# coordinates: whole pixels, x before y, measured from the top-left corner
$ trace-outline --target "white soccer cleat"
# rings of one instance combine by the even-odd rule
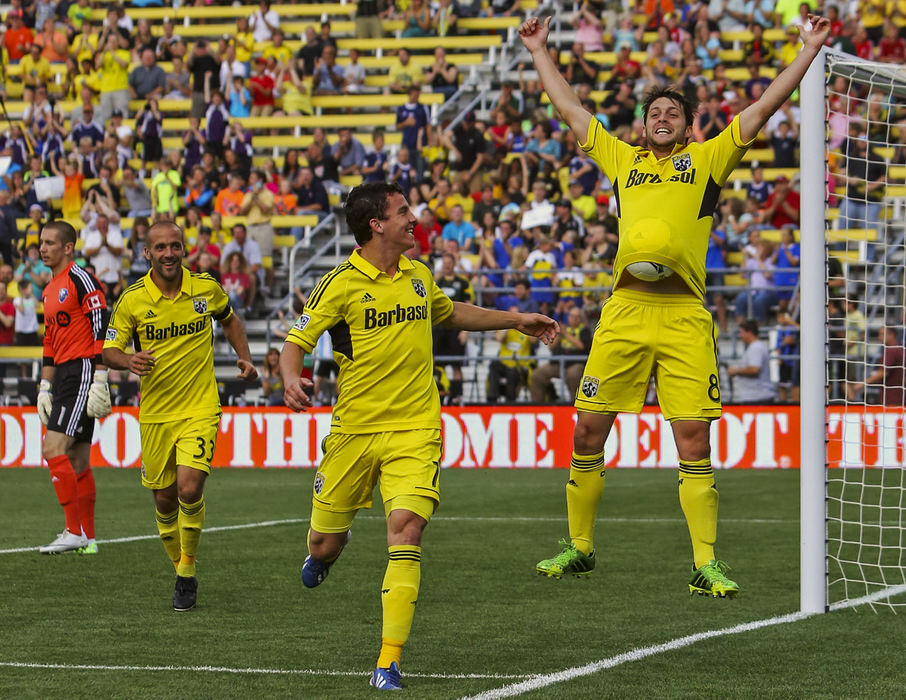
[[[88,540],[82,533],[76,534],[71,533],[68,529],[64,529],[53,542],[39,548],[39,552],[43,554],[53,554],[74,551],[88,544]]]

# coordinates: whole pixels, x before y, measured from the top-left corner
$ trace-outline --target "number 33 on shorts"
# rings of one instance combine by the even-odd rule
[[[150,488],[157,489],[166,488],[176,480],[176,469],[178,465],[188,466],[209,473],[219,431],[220,415],[212,416],[192,417],[184,420],[161,423],[152,423],[140,424],[141,441],[142,445],[143,484]]]

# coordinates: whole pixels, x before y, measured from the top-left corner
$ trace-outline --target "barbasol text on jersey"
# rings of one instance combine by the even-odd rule
[[[694,184],[696,169],[694,168],[687,171],[676,173],[666,180],[662,180],[659,174],[654,173],[640,172],[635,169],[631,169],[627,176],[626,189],[636,186],[646,184],[662,184],[666,182],[677,182],[685,184]]]
[[[164,340],[170,338],[185,336],[201,332],[206,329],[206,319],[200,319],[196,321],[184,324],[176,324],[171,322],[169,326],[159,327],[153,324],[146,324],[144,327],[146,340]]]
[[[386,327],[397,323],[418,320],[424,320],[428,319],[428,305],[426,301],[424,304],[404,307],[399,304],[394,308],[384,312],[379,312],[373,307],[364,308],[365,316],[365,329],[367,330]]]

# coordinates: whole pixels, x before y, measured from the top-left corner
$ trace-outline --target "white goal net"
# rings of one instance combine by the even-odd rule
[[[832,606],[868,597],[873,606],[906,607],[906,416],[904,412],[904,328],[906,324],[906,228],[906,70],[903,66],[868,62],[840,54],[826,54],[826,284],[826,567],[827,603]]]

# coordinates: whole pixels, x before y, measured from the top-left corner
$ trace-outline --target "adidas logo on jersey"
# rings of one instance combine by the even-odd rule
[[[372,303],[376,301],[376,300],[370,293],[366,292],[361,299],[361,304]]]
[[[144,318],[152,318],[156,317],[156,314],[152,311],[154,310],[148,310],[148,311]]]

